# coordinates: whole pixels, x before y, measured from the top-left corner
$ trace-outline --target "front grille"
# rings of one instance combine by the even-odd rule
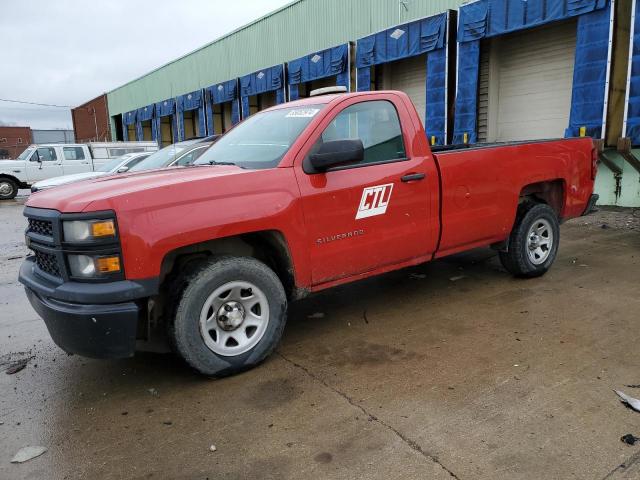
[[[44,272],[57,277],[61,277],[60,267],[59,267],[56,255],[36,250],[34,251],[37,267]]]
[[[45,220],[41,220],[30,218],[28,220],[28,231],[36,234],[49,237],[53,237],[53,225],[51,221]]]

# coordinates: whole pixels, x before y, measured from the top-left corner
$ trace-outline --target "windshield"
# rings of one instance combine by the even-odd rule
[[[21,160],[25,160],[32,154],[35,149],[36,148],[28,148],[20,154],[17,158],[17,159]]]
[[[184,151],[191,144],[183,144],[181,145],[170,145],[152,154],[144,160],[129,169],[129,172],[163,168],[173,161],[177,155]]]
[[[127,158],[129,158],[127,156],[123,156],[109,161],[97,169],[96,171],[103,172],[110,172],[115,169]]]
[[[263,169],[276,167],[294,142],[324,105],[309,105],[311,106],[284,108],[255,114],[224,135],[203,154],[194,164],[199,165],[222,163],[226,164],[231,163],[244,168],[255,169]]]

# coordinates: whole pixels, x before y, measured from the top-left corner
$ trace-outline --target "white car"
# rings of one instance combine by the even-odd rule
[[[147,141],[138,142],[95,142],[84,144],[38,144],[30,145],[16,160],[0,160],[0,200],[9,200],[15,197],[19,188],[29,188],[36,182],[59,176],[80,173],[95,171],[111,159],[118,158],[127,153],[144,152],[153,152],[158,150],[157,142]]]
[[[151,152],[144,152],[140,153],[130,153],[109,161],[100,167],[95,171],[60,176],[37,182],[31,186],[31,192],[35,192],[59,186],[107,175],[119,173],[124,173],[151,155]]]
[[[189,166],[213,143],[218,139],[219,135],[179,142],[154,152],[146,152],[126,155],[118,159],[112,160],[101,167],[95,172],[87,172],[82,174],[66,175],[38,182],[32,186],[31,191],[35,192],[60,185],[64,185],[107,175],[128,172],[136,172],[173,166]]]

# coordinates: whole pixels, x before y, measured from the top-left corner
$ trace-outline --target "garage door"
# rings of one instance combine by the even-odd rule
[[[495,38],[491,40],[488,82],[489,80],[487,131],[487,141],[497,141],[531,140],[563,137],[569,122],[576,40],[576,22],[574,20],[550,26]]]
[[[420,117],[424,124],[426,104],[426,55],[419,55],[417,56],[389,63],[383,65],[383,89],[398,90],[407,93],[415,105]]]

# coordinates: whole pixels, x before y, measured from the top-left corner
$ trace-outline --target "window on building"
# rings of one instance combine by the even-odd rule
[[[18,138],[17,142],[18,144],[22,144],[23,143],[23,139],[22,138]]]
[[[81,147],[64,147],[63,152],[65,160],[84,160],[85,158],[84,149]]]

